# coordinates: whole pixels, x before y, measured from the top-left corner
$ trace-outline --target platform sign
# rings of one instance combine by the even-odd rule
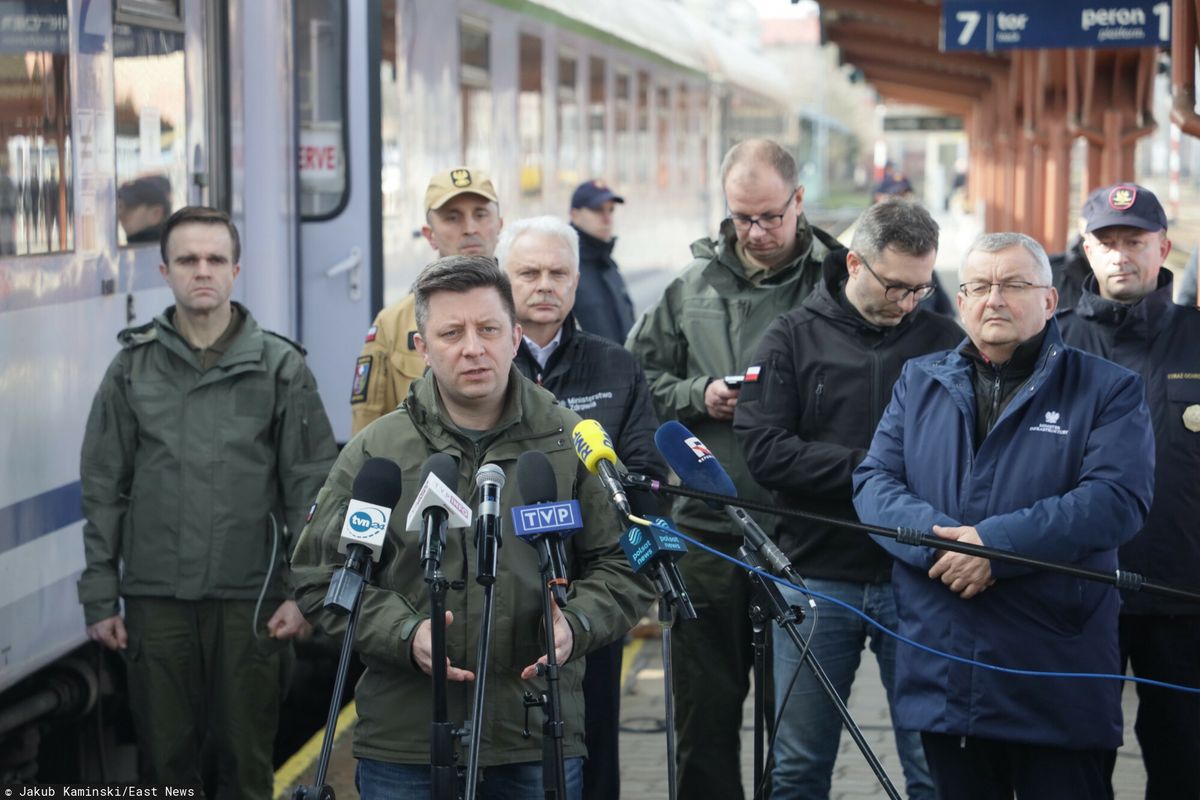
[[[1170,44],[1172,5],[1166,0],[994,0],[944,0],[942,8],[941,49],[945,51],[987,51],[1018,49],[1151,47]]]

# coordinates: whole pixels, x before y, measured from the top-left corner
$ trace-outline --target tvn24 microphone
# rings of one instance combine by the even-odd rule
[[[377,563],[380,559],[392,510],[402,496],[402,473],[400,467],[389,458],[369,458],[361,467],[352,484],[351,494],[338,544],[338,552],[346,554],[346,563],[332,576],[324,606],[339,614],[350,614],[363,584],[362,562],[369,558]]]
[[[496,579],[498,549],[502,543],[502,527],[500,513],[500,493],[507,481],[502,468],[492,462],[482,466],[475,475],[475,480],[480,496],[475,522],[475,544],[477,555],[477,582],[484,586],[493,584]]]
[[[578,500],[558,501],[557,481],[548,457],[540,451],[525,451],[517,459],[517,484],[524,505],[512,508],[515,534],[520,538],[536,547],[539,553],[541,571],[557,605],[561,608],[567,605],[567,575],[566,562],[562,541],[583,526]]]
[[[422,567],[426,570],[426,580],[431,580],[435,572],[439,569],[447,528],[459,528],[471,525],[472,513],[470,507],[458,497],[453,488],[458,482],[457,467],[453,458],[445,453],[434,453],[423,463],[421,475],[421,487],[407,517],[406,531],[421,531],[420,547]]]
[[[595,420],[584,419],[573,428],[573,443],[578,456],[588,470],[599,477],[620,517],[621,525],[625,524],[631,512],[631,507],[615,465],[617,458],[611,439],[600,423]]]
[[[695,490],[735,497],[737,492],[732,480],[709,449],[680,422],[672,420],[661,425],[654,436],[656,445],[684,486]],[[782,575],[792,575],[794,570],[789,560],[745,510],[735,505],[724,504],[725,511],[742,529],[749,546],[760,554],[773,570]]]
[[[684,540],[669,530],[673,525],[671,519],[655,515],[656,504],[647,494],[635,493],[632,497],[635,515],[652,522],[650,526],[633,525],[620,537],[620,544],[632,568],[639,574],[649,574],[654,579],[660,596],[665,603],[677,605],[682,619],[696,619],[696,614],[682,577],[674,563],[688,552]]]

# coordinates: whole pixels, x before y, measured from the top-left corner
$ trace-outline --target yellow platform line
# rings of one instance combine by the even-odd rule
[[[646,639],[638,638],[633,638],[628,642],[623,649],[623,658],[619,686],[624,687],[630,670],[638,654],[644,645]]]
[[[326,728],[323,726],[274,773],[274,796],[276,800],[287,797],[287,793],[298,784],[304,775],[318,760]],[[335,744],[357,719],[356,703],[352,700],[339,712],[336,723],[334,737]]]

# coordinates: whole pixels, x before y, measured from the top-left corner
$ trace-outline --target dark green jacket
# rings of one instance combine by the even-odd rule
[[[532,449],[546,453],[555,470],[560,498],[578,498],[586,527],[566,541],[571,586],[565,616],[574,634],[574,648],[560,678],[566,756],[584,755],[582,679],[585,653],[618,638],[634,625],[653,599],[650,585],[632,573],[618,545],[620,531],[598,479],[588,474],[574,452],[570,435],[580,416],[556,404],[553,396],[511,369],[502,419],[477,446],[446,419],[432,374],[414,382],[402,407],[370,424],[345,446],[319,496],[315,515],[302,534],[293,562],[298,602],[309,620],[335,637],[343,636],[345,619],[323,610],[322,603],[333,571],[345,561],[337,546],[354,478],[368,457],[388,457],[400,464],[404,494],[392,514],[380,564],[363,596],[361,617],[355,635],[355,649],[367,668],[356,689],[358,721],[354,737],[354,755],[397,763],[428,764],[432,704],[431,681],[410,659],[414,629],[429,616],[429,595],[419,557],[419,533],[404,531],[407,514],[418,489],[422,463],[434,452],[448,453],[459,461],[458,496],[472,498],[475,472],[487,462],[504,468],[508,480],[501,494],[503,545],[500,550],[486,716],[482,724],[481,765],[533,762],[542,759],[541,710],[529,710],[530,738],[523,738],[523,691],[545,687],[542,679],[522,680],[519,672],[545,654],[537,550],[512,534],[511,507],[521,505],[515,466],[519,454]],[[476,582],[476,555],[473,528],[449,529],[441,569],[450,581],[462,581],[465,588],[447,592],[446,605],[455,618],[447,630],[447,653],[453,665],[475,671],[484,592]],[[449,720],[460,724],[470,713],[474,682],[451,682],[448,693]],[[459,747],[460,763],[466,764],[466,745]]]
[[[296,533],[337,452],[331,429],[300,346],[260,328],[246,310],[241,331],[215,366],[203,372],[197,355],[170,321],[172,308],[148,324],[120,332],[121,350],[112,362],[95,396],[86,428],[81,460],[86,565],[77,587],[88,625],[118,613],[118,595],[168,597],[191,600],[206,598],[251,599],[258,597],[276,549],[268,598],[285,598],[287,532]]]
[[[832,236],[809,225],[802,214],[798,222],[797,254],[794,260],[756,285],[748,279],[735,251],[736,233],[726,220],[716,240],[705,238],[692,243],[693,260],[667,287],[662,298],[635,325],[626,344],[643,365],[660,420],[676,419],[691,430],[710,449],[731,476],[741,497],[769,503],[772,496],[752,479],[733,434],[732,421],[717,421],[707,415],[703,396],[709,383],[728,375],[743,374],[751,364],[759,342],[770,324],[780,315],[799,305],[818,283],[825,255],[840,246]],[[725,515],[696,500],[680,500],[675,503],[674,518],[683,528],[715,534],[739,535]],[[765,529],[773,521],[755,516]]]

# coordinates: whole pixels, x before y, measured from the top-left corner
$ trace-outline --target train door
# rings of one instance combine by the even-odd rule
[[[354,363],[371,320],[382,304],[380,156],[379,129],[380,2],[296,0],[294,23],[295,42],[297,189],[300,222],[298,330],[339,442],[348,440],[350,428],[349,397]]]

